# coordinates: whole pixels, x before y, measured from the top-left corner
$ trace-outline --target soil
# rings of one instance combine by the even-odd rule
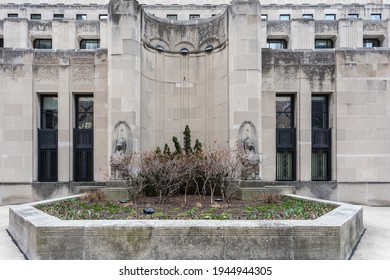
[[[203,219],[224,220],[228,219],[241,220],[267,220],[271,219],[275,220],[288,219],[315,219],[324,214],[334,209],[334,205],[315,202],[281,196],[274,196],[261,200],[251,201],[231,200],[230,203],[225,203],[216,198],[211,202],[209,196],[188,195],[186,203],[183,196],[176,196],[171,198],[168,203],[162,204],[156,204],[156,197],[143,197],[135,204],[129,201],[96,201],[96,199],[88,199],[88,195],[83,199],[70,199],[47,205],[41,205],[36,208],[62,219],[115,219],[119,220],[126,219]],[[149,211],[154,214],[144,214]]]

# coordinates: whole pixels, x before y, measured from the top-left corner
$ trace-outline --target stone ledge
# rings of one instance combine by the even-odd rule
[[[363,231],[363,211],[361,206],[357,206],[332,202],[340,207],[315,220],[299,221],[292,220],[276,221],[259,220],[255,221],[165,220],[92,220],[64,221],[49,215],[33,207],[36,203],[14,206],[10,206],[9,219],[9,231],[23,253],[30,259],[196,259],[348,259],[357,243]]]

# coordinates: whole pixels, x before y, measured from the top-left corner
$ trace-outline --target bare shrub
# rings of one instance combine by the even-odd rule
[[[82,200],[89,202],[89,203],[104,202],[107,200],[106,194],[102,191],[98,189],[96,190],[90,191],[86,193],[82,196]]]

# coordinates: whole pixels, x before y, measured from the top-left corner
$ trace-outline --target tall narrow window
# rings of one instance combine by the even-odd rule
[[[74,141],[74,181],[93,181],[93,123],[94,125],[93,115],[94,111],[93,106],[93,96],[76,96],[75,101],[75,118]]]
[[[41,96],[41,120],[40,127],[38,130],[38,180],[42,182],[53,182],[58,180],[58,169],[57,165],[58,159],[58,143],[57,139],[58,119],[58,100],[56,96]]]
[[[329,126],[329,122],[328,97],[324,95],[313,95],[312,98],[312,181],[326,181],[331,180],[331,130]]]
[[[2,38],[0,38],[0,48],[3,48],[4,46],[4,39]]]
[[[276,168],[276,180],[285,181],[291,181],[295,180],[296,167],[295,164],[295,135],[294,112],[294,103],[293,96],[277,96],[276,99]]]

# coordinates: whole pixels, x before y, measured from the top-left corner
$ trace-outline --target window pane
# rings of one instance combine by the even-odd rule
[[[328,115],[327,100],[326,96],[312,96],[312,128],[317,128],[324,129],[328,128]]]
[[[325,20],[336,20],[336,15],[334,14],[325,14]]]
[[[190,14],[189,16],[189,20],[193,20],[201,18],[200,17],[200,15],[198,14]]]
[[[315,42],[315,48],[320,49],[334,48],[333,47],[333,41],[330,39],[316,39]]]
[[[16,13],[11,13],[6,16],[9,18],[17,18],[18,16],[18,14]]]
[[[366,48],[380,47],[380,41],[377,39],[364,39],[363,42],[363,47]]]
[[[31,20],[41,20],[41,14],[31,14]]]
[[[280,16],[280,20],[290,20],[290,15],[288,14],[281,14]]]
[[[267,46],[268,48],[277,49],[286,49],[287,47],[287,43],[286,41],[282,39],[278,40],[279,39],[275,39],[271,40],[267,40]]]
[[[167,19],[177,20],[177,14],[168,14],[167,17]]]
[[[266,14],[262,14],[261,17],[262,20],[268,20],[268,15]]]
[[[292,105],[292,97],[290,96],[277,96],[276,99],[276,128],[293,128],[294,124],[293,123],[293,118],[294,118]]]
[[[293,152],[284,151],[282,152],[277,152],[276,161],[276,180],[293,180]]]
[[[78,114],[77,119],[77,128],[82,129],[92,129],[93,127],[93,97],[85,97],[79,96],[81,97],[77,97],[78,108],[77,109]]]
[[[0,38],[0,48],[3,48],[4,46],[4,42],[3,38]]]
[[[348,14],[348,18],[357,18],[360,16],[357,14]]]
[[[313,14],[304,14],[303,13],[302,18],[307,19],[313,19]]]
[[[64,14],[54,14],[53,17],[53,19],[63,19],[64,18]]]
[[[46,96],[42,97],[42,129],[57,129],[58,121],[58,102],[57,97],[49,96]]]
[[[371,20],[381,20],[381,14],[371,14]]]
[[[50,39],[36,39],[35,41],[34,39],[34,44],[33,44],[35,49],[52,49],[52,40]]]
[[[95,49],[100,48],[100,40],[98,39],[84,39],[80,41],[80,49]]]
[[[76,16],[76,20],[87,20],[87,15],[85,14],[77,14]]]
[[[107,20],[108,19],[108,15],[106,14],[100,14],[99,16],[99,20]]]

